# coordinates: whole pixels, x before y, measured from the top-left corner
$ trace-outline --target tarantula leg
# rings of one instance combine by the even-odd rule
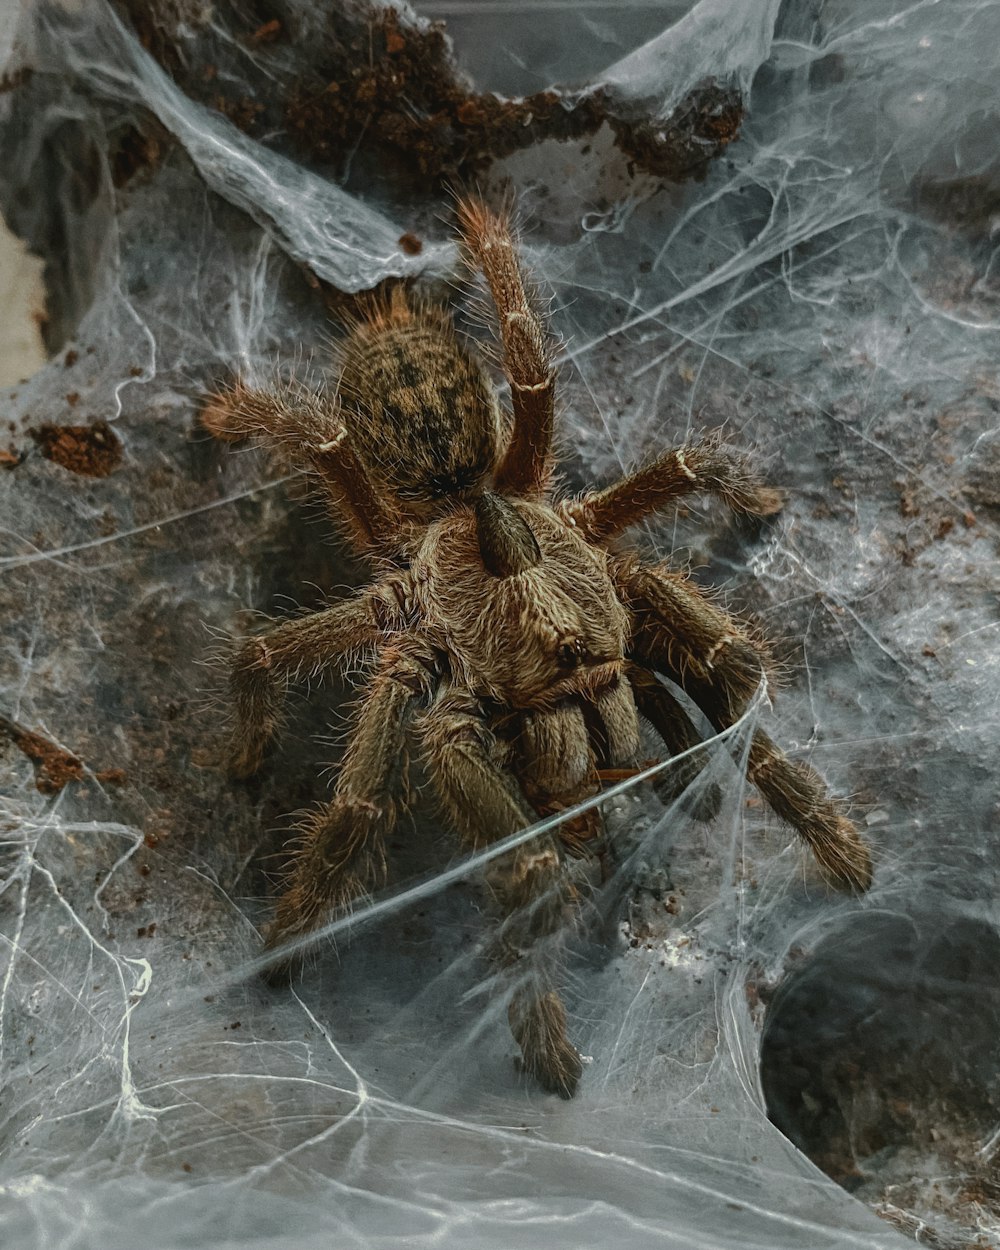
[[[683,689],[691,693],[713,723],[729,725],[741,715],[771,668],[766,646],[751,637],[734,618],[710,601],[691,579],[665,567],[643,567],[635,557],[613,557],[608,568],[633,619],[631,650],[641,665],[676,678]]]
[[[716,782],[698,783],[709,757],[707,751],[696,751],[691,755],[684,754],[701,745],[702,738],[681,704],[650,670],[632,662],[626,666],[639,714],[651,725],[666,746],[671,756],[685,755],[669,769],[657,775],[652,784],[662,799],[669,804],[683,796],[683,806],[697,821],[711,821],[718,813],[722,803],[722,793]]]
[[[636,760],[640,745],[638,710],[630,683],[620,677],[611,684],[582,696],[581,704],[598,761],[603,766],[615,766]]]
[[[598,690],[560,699],[554,706],[517,713],[516,732],[511,738],[513,749],[512,770],[533,807],[542,816],[561,812],[601,792],[601,768],[635,760],[639,746],[639,732],[636,708],[627,682],[618,680]],[[601,808],[593,807],[583,813],[564,820],[558,828],[558,840],[569,853],[577,857],[593,853],[605,833]]]
[[[444,810],[464,841],[477,848],[511,835],[533,823],[534,817],[521,795],[514,780],[497,762],[498,752],[495,741],[484,720],[480,704],[471,694],[454,687],[442,691],[421,719],[420,729],[429,772]]]
[[[580,700],[566,699],[553,708],[520,713],[512,769],[532,805],[540,816],[553,815],[598,793],[600,787],[590,730]],[[559,840],[569,853],[576,856],[587,854],[595,842],[599,843],[605,832],[600,808],[594,807],[584,813],[561,823],[558,829]]]
[[[552,447],[555,377],[541,317],[537,314],[518,259],[517,248],[506,217],[497,214],[478,199],[464,199],[458,205],[459,227],[470,256],[485,276],[498,317],[504,369],[510,383],[514,423],[510,441],[494,476],[497,491],[518,495],[543,494],[553,471]]]
[[[566,1008],[556,991],[541,992],[534,989],[515,991],[508,1009],[508,1019],[511,1032],[521,1051],[524,1070],[534,1077],[546,1091],[567,1099],[574,1097],[583,1069],[583,1059],[568,1038]]]
[[[861,893],[871,886],[872,870],[870,854],[856,827],[845,814],[840,804],[830,796],[822,777],[807,763],[789,760],[765,733],[758,730],[753,735],[749,749],[748,776],[777,814],[797,829],[812,851],[824,874],[833,884],[850,886]]]
[[[582,1072],[582,1059],[568,1038],[565,1009],[554,982],[561,959],[561,935],[576,906],[577,890],[552,838],[538,838],[493,862],[488,878],[503,918],[493,948],[493,958],[517,981],[508,1010],[512,1031],[521,1049],[524,1066],[545,1089],[571,1098]],[[485,723],[480,705],[469,693],[452,687],[439,697],[423,718],[422,735],[429,772],[445,811],[462,839],[476,848],[511,835],[532,823],[533,817],[511,777],[497,760],[498,748]]]
[[[713,724],[722,729],[732,725],[745,710],[767,672],[768,658],[764,645],[751,639],[730,616],[709,602],[690,580],[670,570],[643,568],[635,560],[621,559],[612,562],[613,574],[633,618],[632,651],[641,663],[672,676],[695,700]],[[789,821],[808,845],[831,883],[864,892],[871,884],[872,868],[869,851],[840,801],[830,795],[820,776],[807,765],[790,762],[761,731],[755,731],[750,746],[748,775],[779,816]]]
[[[254,436],[282,447],[295,464],[310,471],[320,483],[335,518],[345,521],[350,535],[361,552],[379,547],[393,528],[394,519],[380,500],[350,444],[335,400],[299,384],[285,384],[279,389],[253,388],[238,380],[234,384],[215,393],[201,410],[200,421],[211,434],[225,441],[237,441]]]
[[[266,633],[244,640],[236,653],[229,680],[232,703],[232,721],[225,756],[228,771],[237,778],[248,778],[260,768],[268,745],[281,724],[284,697],[289,682],[318,676],[351,650],[376,642],[401,610],[399,600],[406,594],[402,582],[389,579],[370,591],[322,611],[285,622]]]
[[[781,492],[761,484],[742,456],[724,447],[716,436],[666,452],[644,468],[639,469],[604,490],[562,504],[560,510],[563,516],[578,528],[590,542],[604,543],[649,515],[674,503],[684,496],[697,492],[710,492],[718,495],[737,513],[766,517],[779,511],[783,502]]]
[[[563,963],[563,932],[574,916],[578,905],[578,885],[552,842],[521,849],[495,864],[489,880],[507,917],[500,926],[492,953],[497,962],[517,980],[508,1008],[508,1022],[522,1055],[523,1068],[547,1090],[567,1099],[574,1095],[583,1069],[583,1060],[568,1036],[566,1009],[555,982]]]
[[[407,762],[405,728],[412,706],[430,696],[432,676],[422,659],[398,649],[386,652],[363,701],[350,744],[343,761],[332,800],[309,814],[302,823],[286,886],[278,900],[274,918],[265,935],[266,950],[274,950],[292,938],[311,932],[332,912],[346,908],[385,881],[384,838],[396,822],[400,791],[404,793]],[[276,964],[271,980],[289,973],[295,958]]]

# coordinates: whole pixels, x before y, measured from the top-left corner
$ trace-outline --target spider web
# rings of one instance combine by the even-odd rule
[[[33,69],[2,98],[3,212],[48,262],[50,363],[6,396],[2,446],[24,459],[0,481],[0,712],[4,718],[0,1010],[0,1231],[7,1246],[496,1246],[859,1247],[999,1245],[996,857],[998,431],[997,114],[1000,6],[987,0],[600,4],[440,1],[461,60],[482,88],[521,94],[557,81],[613,82],[661,120],[704,78],[736,83],[750,98],[741,136],[698,182],[674,188],[629,165],[604,130],[588,141],[541,144],[499,163],[487,181],[517,187],[527,230],[525,249],[561,338],[561,441],[569,481],[606,480],[640,455],[721,423],[789,496],[775,524],[748,532],[701,504],[638,535],[645,554],[673,556],[757,616],[776,642],[786,675],[727,736],[708,742],[701,785],[719,782],[726,802],[707,826],[639,779],[605,798],[616,857],[570,953],[567,993],[573,1038],[590,1060],[573,1103],[545,1095],[518,1075],[503,1005],[482,952],[489,930],[481,857],[462,858],[423,788],[414,821],[393,838],[391,889],[337,928],[293,990],[270,991],[253,973],[288,814],[318,799],[348,723],[351,684],[329,684],[296,703],[287,739],[260,780],[238,786],[198,763],[214,728],[210,654],[218,638],[258,624],[250,612],[313,607],[367,577],[271,463],[208,441],[194,423],[199,394],[236,368],[324,369],[330,325],[302,269],[349,293],[398,274],[447,279],[455,260],[440,202],[410,201],[352,175],[338,185],[269,136],[261,143],[185,95],[104,4],[23,5],[0,25],[7,74]],[[847,795],[878,859],[875,886],[864,901],[829,895],[794,838],[740,779],[739,764],[756,723]],[[121,464],[103,478],[70,472],[41,431],[98,423],[121,441]],[[106,157],[129,125],[152,116],[174,142],[130,178]],[[418,257],[395,246],[406,230],[425,240]]]

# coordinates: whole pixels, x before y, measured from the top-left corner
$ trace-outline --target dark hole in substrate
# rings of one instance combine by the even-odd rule
[[[929,899],[925,911],[911,915],[876,913],[852,917],[849,927],[825,939],[789,971],[770,1004],[762,1042],[762,1083],[770,1120],[832,1178],[851,1189],[875,1177],[902,1150],[936,1152],[944,1139],[986,1140],[1000,1113],[1000,937],[993,927],[979,920],[943,915]]]
[[[0,158],[5,174],[0,191],[0,207],[11,230],[26,241],[32,252],[45,259],[46,316],[40,327],[47,352],[52,356],[71,338],[97,292],[101,267],[105,263],[104,244],[111,222],[111,209],[103,179],[103,158],[91,129],[83,121],[54,121],[43,142],[19,143],[12,136],[33,134],[36,124],[30,110],[40,113],[44,107],[40,98],[25,91],[13,95],[13,118],[0,145]],[[25,187],[45,187],[44,195],[30,194]],[[52,116],[59,114],[49,97]]]

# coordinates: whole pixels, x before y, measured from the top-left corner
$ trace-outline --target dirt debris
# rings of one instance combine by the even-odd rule
[[[120,465],[123,454],[122,442],[107,422],[100,420],[88,425],[63,426],[46,424],[30,432],[45,457],[70,471],[83,476],[98,478],[106,477]]]
[[[697,85],[665,119],[653,116],[654,105],[624,99],[611,87],[551,88],[517,99],[477,90],[458,67],[443,22],[414,22],[393,8],[362,2],[339,4],[320,29],[298,30],[293,18],[278,19],[256,6],[233,7],[225,22],[238,36],[228,47],[216,43],[204,14],[186,0],[159,0],[152,4],[118,0],[142,42],[188,94],[218,110],[254,138],[284,134],[299,154],[328,165],[373,159],[380,173],[433,190],[480,176],[494,161],[547,140],[566,140],[590,136],[607,124],[621,153],[638,169],[675,182],[697,177],[737,137],[745,108],[738,88],[709,79]],[[295,50],[295,75],[287,74],[289,50]],[[254,53],[232,61],[236,44]]]
[[[69,782],[81,780],[84,775],[84,765],[81,759],[40,734],[29,730],[5,718],[0,718],[0,733],[9,739],[36,766],[35,786],[42,794],[58,794]]]

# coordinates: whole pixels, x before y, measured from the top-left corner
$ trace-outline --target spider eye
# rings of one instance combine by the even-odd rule
[[[556,652],[557,662],[561,668],[570,669],[578,666],[582,657],[582,648],[579,641],[561,643]]]

